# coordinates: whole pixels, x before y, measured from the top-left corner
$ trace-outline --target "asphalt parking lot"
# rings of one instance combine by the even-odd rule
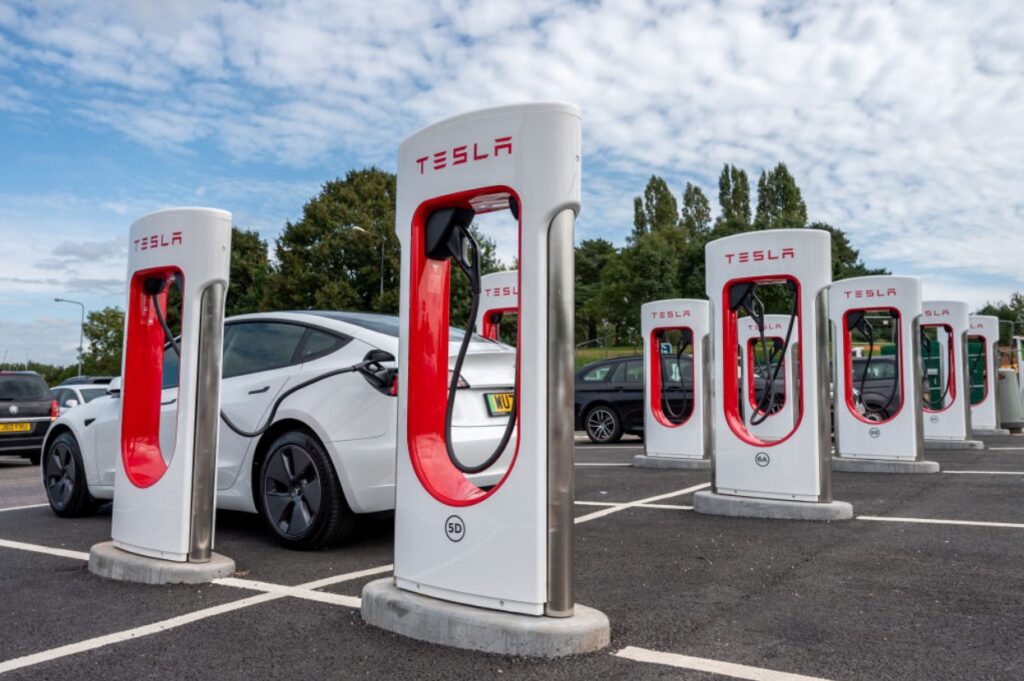
[[[616,446],[577,445],[576,600],[606,612],[612,624],[612,645],[605,651],[577,658],[548,661],[505,657],[441,648],[401,638],[364,625],[357,610],[364,583],[389,574],[393,539],[390,520],[366,521],[348,544],[326,552],[298,553],[279,548],[254,516],[222,512],[217,518],[217,550],[237,561],[238,574],[215,585],[154,587],[111,582],[90,575],[85,566],[90,545],[109,538],[110,510],[88,519],[60,520],[48,511],[33,467],[8,460],[0,464],[0,595],[4,614],[0,645],[0,674],[9,679],[282,678],[525,678],[824,679],[1024,679],[1024,436],[986,437],[987,450],[930,452],[927,458],[941,462],[944,473],[924,476],[838,473],[833,476],[834,498],[853,503],[857,519],[838,523],[732,519],[697,515],[688,508],[693,492],[707,486],[710,473],[632,468],[629,461],[642,450],[636,441]]]

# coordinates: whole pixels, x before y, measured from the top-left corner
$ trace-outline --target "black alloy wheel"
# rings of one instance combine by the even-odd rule
[[[280,436],[271,445],[261,468],[260,505],[264,519],[282,544],[290,548],[306,550],[323,548],[335,544],[349,535],[354,525],[354,515],[348,507],[328,455],[318,440],[305,432],[293,431]]]
[[[55,514],[61,517],[79,517],[93,513],[100,504],[88,491],[80,452],[77,442],[71,433],[64,432],[52,441],[42,461],[42,470],[44,485],[51,508]]]

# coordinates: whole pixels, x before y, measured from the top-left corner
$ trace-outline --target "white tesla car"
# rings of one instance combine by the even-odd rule
[[[259,513],[283,543],[294,548],[320,548],[340,541],[352,530],[356,515],[393,511],[397,416],[391,373],[383,372],[383,381],[360,373],[339,374],[301,389],[282,400],[271,427],[258,438],[241,437],[221,422],[217,469],[217,508]],[[329,371],[359,363],[376,350],[398,356],[398,317],[380,314],[312,311],[251,314],[230,318],[225,323],[222,394],[222,411],[238,428],[251,432],[264,424],[278,395],[292,387]],[[52,510],[62,518],[89,514],[112,497],[120,447],[120,378],[108,385],[108,395],[68,411],[53,423],[43,444],[42,476]],[[461,461],[468,465],[483,461],[500,442],[508,417],[499,411],[511,400],[486,397],[513,391],[515,348],[474,335],[464,365],[452,420],[452,440]],[[164,355],[161,449],[172,453],[179,361],[169,346]],[[514,450],[514,439],[490,470],[470,478],[480,486],[494,485],[505,471]],[[450,334],[451,366],[464,332],[453,328]]]

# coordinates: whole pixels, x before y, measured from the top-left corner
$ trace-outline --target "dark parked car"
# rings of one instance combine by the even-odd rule
[[[603,360],[586,365],[577,371],[575,381],[575,428],[586,432],[591,441],[602,444],[616,442],[625,434],[642,435],[644,430],[644,361],[642,355]],[[692,356],[684,353],[677,367],[675,354],[663,356],[666,395],[670,408],[676,413],[683,413],[692,397]]]
[[[875,356],[868,367],[866,358],[856,358],[852,359],[853,379],[853,388],[857,391],[861,391],[861,380],[864,379],[861,401],[865,408],[865,417],[871,420],[883,421],[891,417],[898,409],[901,401],[897,379],[897,366],[894,356]]]
[[[57,416],[58,407],[43,378],[36,371],[10,372],[0,372],[0,455],[26,456],[34,464],[39,464],[42,442],[52,422]]]

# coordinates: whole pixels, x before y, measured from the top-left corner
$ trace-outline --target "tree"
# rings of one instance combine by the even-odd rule
[[[869,268],[861,259],[858,249],[854,248],[843,231],[824,222],[814,222],[807,228],[828,231],[831,235],[832,269],[832,280],[839,280],[854,277],[881,274],[890,274],[885,268]]]
[[[88,348],[84,353],[83,372],[90,375],[120,375],[125,322],[124,311],[117,307],[107,307],[100,310],[89,312],[84,327],[84,334]]]
[[[398,309],[400,250],[394,229],[395,219],[396,178],[394,174],[373,167],[348,172],[344,178],[326,182],[319,193],[304,206],[301,221],[287,223],[276,244],[277,264],[267,283],[264,304],[269,309],[344,309],[394,312]],[[381,257],[382,243],[384,251],[384,294],[380,295]]]
[[[265,288],[271,273],[267,243],[260,238],[257,232],[233,227],[230,264],[230,278],[226,301],[226,316],[263,311]]]
[[[681,224],[686,234],[690,238],[707,233],[711,227],[711,210],[709,201],[700,187],[687,182],[684,189],[681,216]]]
[[[780,163],[771,171],[763,171],[758,181],[758,198],[756,215],[753,226],[757,229],[788,228],[801,228],[807,225],[807,210],[797,183],[784,164]]]
[[[719,196],[720,214],[716,222],[716,229],[723,235],[737,233],[745,230],[749,227],[751,215],[748,177],[745,171],[734,166],[726,164],[721,171],[719,181]]]
[[[612,243],[603,239],[589,239],[581,242],[575,249],[575,299],[577,334],[583,341],[597,339],[599,326],[606,316],[598,300],[601,275],[611,259],[615,257],[616,250]]]
[[[638,197],[634,199],[634,239],[644,233],[676,230],[679,224],[678,206],[676,200],[664,179],[660,177],[652,175],[645,188],[643,198]]]
[[[469,315],[471,303],[471,287],[467,278],[455,263],[450,262],[450,300],[449,317],[450,325],[459,328],[471,328],[475,320],[469,320]],[[496,254],[496,243],[480,231],[476,223],[470,225],[470,230],[480,247],[482,275],[506,269]],[[503,335],[511,326],[503,322],[502,329]]]

